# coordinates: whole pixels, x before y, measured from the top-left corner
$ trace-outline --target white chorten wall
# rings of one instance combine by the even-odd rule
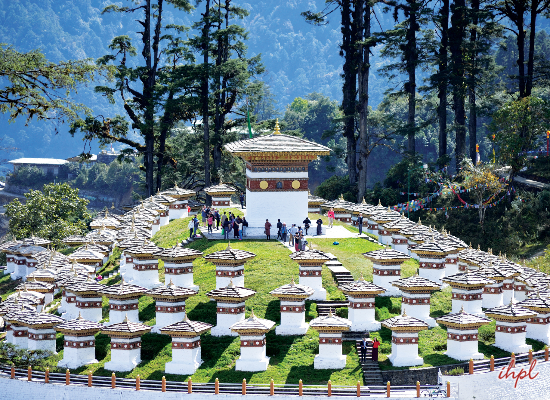
[[[237,303],[225,303],[218,301],[217,304],[217,325],[211,329],[211,335],[216,337],[223,336],[238,336],[237,332],[232,332],[230,328],[232,325],[245,319],[245,302]]]
[[[495,335],[495,346],[509,352],[513,352],[516,354],[528,352],[532,347],[531,345],[527,345],[525,341],[526,337],[526,322],[511,322],[497,321]]]
[[[408,239],[404,236],[398,233],[393,233],[392,235],[391,242],[391,246],[394,250],[402,252],[404,254],[408,254]]]
[[[156,323],[151,332],[160,333],[160,329],[166,326],[182,321],[185,317],[185,301],[180,301],[175,302],[161,301],[156,301],[155,307],[156,311]]]
[[[503,305],[502,281],[497,283],[486,285],[483,290],[482,307],[485,308],[493,308],[498,307]]]
[[[115,299],[109,299],[109,324],[114,324],[123,322],[126,316],[128,317],[128,321],[135,322],[140,322],[139,319],[138,299],[123,300]]]
[[[199,286],[194,283],[193,270],[193,266],[192,262],[180,263],[176,263],[168,261],[164,261],[165,273],[165,282],[169,283],[171,279],[173,284],[177,286],[191,289],[197,291],[199,290]]]
[[[69,320],[74,319],[78,317],[78,311],[76,307],[76,295],[73,293],[65,289],[63,292],[61,304],[61,308],[60,312],[63,310],[62,318]]]
[[[530,318],[527,320],[526,333],[526,337],[531,339],[538,340],[550,346],[550,313],[540,313],[535,317]]]
[[[305,322],[305,301],[290,301],[280,300],[281,323],[275,330],[277,335],[304,335],[307,331],[309,327],[309,324]]]
[[[447,350],[444,354],[457,360],[484,359],[484,355],[478,351],[478,329],[461,330],[448,327],[447,331]]]
[[[398,367],[415,366],[423,364],[423,359],[418,356],[418,333],[414,332],[400,332],[392,331],[392,352],[388,357],[393,366]]]
[[[267,218],[272,225],[271,231],[276,233],[275,226],[278,218],[289,227],[294,223],[300,225],[307,215],[308,209],[308,194],[307,190],[293,191],[250,191],[247,187],[246,194],[247,218],[250,227],[259,227],[263,229]],[[269,180],[278,179],[308,179],[308,172],[253,172],[246,168],[246,178],[259,179],[264,178]]]
[[[230,284],[231,280],[235,286],[240,287],[245,287],[244,280],[244,264],[239,266],[216,266],[216,289],[225,288]]]
[[[430,294],[420,293],[404,293],[402,300],[401,315],[405,312],[409,316],[419,319],[427,323],[429,327],[433,327],[438,326],[434,318],[430,317]]]
[[[63,359],[58,364],[59,367],[71,369],[75,369],[81,366],[98,362],[95,355],[95,336],[92,335],[88,336],[73,336],[66,334],[64,336],[64,344]]]
[[[517,302],[521,302],[527,298],[527,289],[525,283],[519,282],[520,281],[515,281],[514,286],[514,297]]]
[[[384,228],[383,227],[384,224],[380,224],[382,225],[378,225],[378,230],[376,234],[378,235],[378,241],[384,245],[386,245],[391,246],[392,238],[392,234]]]
[[[381,324],[380,322],[375,320],[375,297],[367,298],[356,298],[348,295],[349,304],[348,309],[348,318],[352,323],[350,330],[354,332],[376,331],[380,330]]]
[[[175,219],[186,218],[188,215],[187,209],[188,201],[186,200],[176,200],[175,202],[169,205],[169,219]]]
[[[445,276],[446,262],[446,257],[440,258],[439,259],[433,258],[427,258],[420,256],[419,261],[419,270],[418,274],[419,276],[437,283],[441,285],[442,280]]]
[[[482,309],[482,289],[474,290],[466,290],[454,288],[452,290],[452,313],[459,313],[463,307],[465,313],[473,314],[475,315],[484,316]]]
[[[319,354],[314,357],[314,369],[343,369],[346,365],[346,356],[342,354],[342,332],[337,332],[327,333],[319,332]]]
[[[367,233],[375,235],[378,235],[378,224],[372,218],[366,217],[367,224],[366,225],[366,229],[365,229]]]
[[[6,273],[9,274],[10,274],[14,273],[16,266],[15,256],[12,254],[6,254]]]
[[[158,259],[142,259],[134,258],[133,263],[133,279],[132,283],[136,285],[150,289],[163,285],[159,280],[158,267]]]
[[[27,349],[28,343],[28,328],[23,326],[19,326],[12,324],[11,325],[12,335],[12,339],[11,343],[21,349]]]
[[[378,264],[375,262],[373,262],[373,283],[378,286],[383,287],[386,291],[378,296],[384,296],[397,297],[402,295],[402,292],[396,287],[391,283],[401,278],[401,265],[388,265]]]
[[[509,304],[514,296],[514,278],[509,278],[511,279],[507,279],[503,280],[502,285],[502,300],[503,304]]]
[[[200,336],[190,338],[188,337],[172,337],[172,361],[165,363],[165,373],[183,375],[190,375],[194,374],[203,361],[201,359],[201,343]]]
[[[104,368],[111,371],[132,371],[141,361],[141,338],[117,338],[111,337],[111,361],[105,363]]]
[[[75,312],[80,314],[83,319],[91,321],[98,322],[103,319],[102,314],[102,298],[99,294],[98,297],[84,297],[76,296],[76,307]]]
[[[231,197],[229,196],[212,196],[212,206],[218,209],[228,208],[232,205],[230,205],[231,201]]]
[[[241,342],[240,347],[241,354],[236,363],[235,370],[240,371],[256,372],[257,371],[266,371],[269,364],[269,357],[266,356],[266,344],[265,335],[241,335],[240,342]]]
[[[445,276],[449,276],[454,275],[459,273],[458,256],[457,254],[448,254],[445,260]],[[448,284],[442,283],[446,286]]]
[[[325,301],[327,294],[326,289],[323,288],[322,283],[322,266],[299,266],[299,284],[302,285],[307,286],[315,290],[314,294],[309,297],[309,300],[318,300]]]

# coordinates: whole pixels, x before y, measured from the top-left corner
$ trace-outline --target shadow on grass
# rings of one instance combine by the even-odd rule
[[[278,300],[273,300],[268,303],[265,313],[265,318],[272,321],[276,322],[278,324],[280,323],[281,319],[280,305],[280,301]]]
[[[310,366],[292,366],[286,380],[285,384],[298,384],[301,378],[304,385],[326,385],[331,378],[331,375],[338,370],[329,369],[325,370],[315,369]]]
[[[286,336],[276,335],[275,330],[271,330],[266,336],[267,345],[266,348],[266,354],[270,359],[269,365],[277,365],[284,361],[284,359],[297,338],[301,338],[301,336]]]
[[[306,322],[308,322],[312,320],[313,319],[318,317],[317,308],[317,304],[314,302],[310,301],[306,301],[305,306],[306,318]]]
[[[439,365],[454,364],[460,363],[463,361],[457,360],[446,355],[434,353],[434,354],[425,355],[423,358],[424,359],[424,363],[427,364],[435,366]]]
[[[153,300],[151,303],[150,303],[145,307],[139,311],[139,320],[142,321],[148,321],[152,320],[156,318],[155,303]]]
[[[205,301],[207,302],[202,302],[196,305],[192,310],[188,312],[188,316],[190,320],[197,321],[202,321],[211,324],[215,326],[217,322],[216,317],[216,301]]]

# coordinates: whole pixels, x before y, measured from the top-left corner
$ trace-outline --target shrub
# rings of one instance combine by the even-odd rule
[[[464,373],[464,368],[460,367],[456,367],[456,368],[443,372],[444,375],[453,376],[463,375]]]

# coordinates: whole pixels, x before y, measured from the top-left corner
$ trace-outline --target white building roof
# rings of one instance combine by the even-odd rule
[[[69,161],[63,159],[43,158],[21,158],[17,159],[8,161],[9,163],[18,165],[21,164],[25,164],[46,165],[63,165],[69,163]]]

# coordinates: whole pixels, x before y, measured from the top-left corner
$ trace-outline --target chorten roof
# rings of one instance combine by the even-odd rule
[[[19,318],[19,323],[30,328],[50,328],[63,322],[64,322],[64,319],[58,316],[48,313],[43,312],[39,313],[28,313],[24,316]]]
[[[492,265],[487,265],[473,272],[490,279],[496,280],[498,282],[502,281],[509,278],[514,277],[514,273],[508,270],[503,269],[496,267]]]
[[[443,282],[448,284],[454,288],[458,288],[477,289],[482,288],[487,285],[496,283],[496,281],[487,278],[473,272],[466,272],[444,277],[442,280]]]
[[[446,326],[450,328],[456,328],[461,329],[468,328],[472,328],[476,329],[483,325],[491,323],[491,320],[487,318],[471,314],[465,313],[462,307],[460,312],[456,313],[452,313],[445,315],[441,317],[436,320],[438,323]]]
[[[6,301],[11,300],[18,299],[16,300],[21,301],[23,299],[25,299],[30,303],[37,305],[41,303],[45,299],[45,295],[42,293],[31,291],[25,289],[16,292],[12,294],[7,297]]]
[[[172,197],[178,199],[186,199],[195,195],[196,193],[195,191],[178,187],[177,184],[174,187],[161,192],[161,194]]]
[[[126,283],[123,279],[120,284],[109,286],[105,286],[102,291],[105,296],[109,298],[120,299],[132,299],[139,298],[147,292],[147,289],[140,286]]]
[[[324,252],[317,250],[305,250],[307,251],[302,251],[294,252],[289,255],[290,258],[295,261],[308,260],[312,260],[327,261],[330,259]]]
[[[392,285],[400,289],[405,292],[428,292],[440,290],[441,286],[435,282],[419,276],[415,275],[410,277],[397,280],[392,282]]]
[[[90,242],[94,241],[93,242],[101,244],[105,244],[109,245],[115,242],[117,234],[117,231],[109,229],[104,229],[103,227],[99,229],[94,230],[86,235],[86,239]]]
[[[139,247],[145,244],[146,240],[145,238],[141,237],[138,236],[137,232],[134,231],[132,236],[128,235],[126,238],[119,242],[117,246],[121,249],[125,250],[134,247]]]
[[[90,222],[90,227],[93,229],[99,229],[102,227],[113,229],[117,229],[120,225],[120,221],[112,216],[106,216],[108,215],[101,217],[97,218]]]
[[[195,337],[200,335],[208,331],[212,328],[212,325],[201,321],[193,321],[189,320],[186,313],[184,320],[161,328],[161,333],[164,334],[175,337]]]
[[[160,286],[149,290],[145,293],[148,296],[152,297],[156,300],[169,299],[180,300],[184,300],[188,298],[197,294],[198,292],[191,289],[177,286],[170,281],[168,285],[164,286]]]
[[[398,316],[392,317],[381,322],[383,326],[393,331],[413,332],[417,332],[428,329],[429,327],[427,323],[421,320],[407,315],[404,311],[403,314]]]
[[[273,134],[258,136],[254,138],[229,143],[223,146],[227,151],[248,161],[260,157],[267,155],[282,157],[290,157],[295,160],[297,156],[306,156],[308,160],[313,160],[318,156],[329,155],[331,150],[327,147],[305,139],[279,133],[278,121],[275,130]]]
[[[22,325],[21,321],[25,318],[30,315],[39,314],[35,309],[30,310],[18,303],[12,310],[4,315],[4,319],[10,323],[14,323],[18,325]]]
[[[366,281],[361,274],[361,278],[355,281],[344,283],[337,288],[342,291],[342,292],[350,296],[357,297],[372,297],[385,292],[385,289],[371,282]]]
[[[404,217],[402,213],[401,218],[395,219],[387,223],[383,224],[382,228],[391,232],[400,232],[408,228],[417,225],[409,219]]]
[[[84,245],[82,244],[88,243],[89,240],[84,236],[82,235],[70,235],[66,237],[61,241],[65,244],[72,247],[77,246]]]
[[[422,243],[415,247],[412,251],[420,256],[443,256],[454,253],[457,253],[457,248],[432,239],[432,240]]]
[[[36,312],[36,307],[28,302],[25,301],[21,302],[13,300],[15,301],[6,301],[0,304],[0,317],[11,313],[18,312],[30,313],[31,312]]]
[[[224,302],[225,301],[241,301],[245,299],[249,298],[255,295],[257,293],[254,290],[242,287],[236,287],[231,280],[227,287],[219,288],[206,293],[206,296],[215,300]]]
[[[101,297],[102,292],[106,285],[98,283],[94,280],[90,279],[86,281],[76,282],[66,286],[65,289],[72,293],[84,295],[86,294],[93,295],[95,294]]]
[[[93,335],[98,332],[103,328],[103,324],[98,323],[93,321],[86,320],[79,314],[78,318],[66,321],[54,327],[56,331],[64,334],[65,335],[74,335],[76,334],[80,336],[83,334],[88,334]]]
[[[169,208],[163,204],[150,200],[146,200],[148,201],[145,201],[141,204],[144,209],[148,209],[153,210],[159,212],[163,212],[168,210]]]
[[[310,323],[310,327],[318,331],[323,332],[338,332],[349,331],[352,324],[350,320],[335,315],[329,310],[329,314],[315,318]]]
[[[85,245],[85,246],[79,248],[74,252],[68,256],[70,260],[82,261],[95,262],[99,262],[103,260],[104,254],[98,252],[94,250],[90,249]]]
[[[152,241],[146,240],[142,245],[129,248],[125,249],[125,253],[137,258],[146,258],[155,257],[159,255],[163,252],[163,248],[157,246]]]
[[[8,241],[1,244],[0,245],[0,252],[6,253],[7,252],[9,248],[17,246],[21,244],[22,242],[18,240],[14,241]]]
[[[296,284],[293,278],[291,283],[279,287],[271,291],[270,294],[282,300],[288,299],[293,300],[302,300],[308,298],[316,291],[308,286]]]
[[[516,303],[513,301],[509,303],[509,304],[493,308],[485,311],[485,316],[501,321],[506,321],[519,322],[524,321],[528,319],[537,315],[537,312],[531,310]]]
[[[388,207],[385,211],[378,212],[374,214],[373,214],[368,218],[379,224],[384,224],[397,219],[401,217],[401,215],[399,212],[392,210]]]
[[[394,264],[398,263],[400,264],[410,259],[408,255],[393,249],[387,248],[368,252],[363,254],[364,257],[370,260],[374,263],[381,264],[385,263]]]
[[[321,205],[324,208],[328,209],[333,208],[335,212],[336,211],[344,211],[353,212],[356,206],[356,204],[345,200],[344,199],[342,195],[338,199],[331,201],[329,201]]]
[[[546,296],[541,296],[538,292],[533,295],[518,303],[519,306],[535,311],[539,313],[544,314],[550,313],[550,299]]]
[[[54,269],[46,268],[40,268],[33,272],[27,276],[27,279],[35,279],[38,281],[48,282],[53,283],[58,278],[58,274]]]
[[[237,190],[237,189],[231,186],[224,183],[220,182],[220,184],[207,187],[203,189],[208,195],[215,196],[230,195],[238,191]]]
[[[233,324],[230,328],[232,331],[237,333],[241,335],[247,335],[264,334],[271,330],[275,326],[275,322],[266,319],[258,318],[252,310],[251,316],[246,319]]]
[[[43,238],[32,236],[28,238],[26,238],[21,241],[23,245],[30,246],[46,246],[52,243],[50,242],[52,241]]]
[[[28,257],[41,252],[47,250],[45,247],[36,245],[28,245],[22,244],[24,245],[19,246],[15,252],[13,253]]]
[[[319,205],[326,202],[326,200],[320,197],[313,195],[308,191],[308,204],[312,204]]]
[[[205,259],[212,262],[217,265],[220,264],[241,264],[256,257],[256,254],[248,251],[230,248],[230,243],[228,243],[227,248],[224,250],[217,251],[204,256]]]
[[[15,289],[16,291],[25,290],[25,289],[42,293],[49,292],[56,287],[53,283],[44,281],[37,281],[33,276],[33,279],[27,279],[27,281],[18,285]]]
[[[147,200],[148,200],[165,205],[168,205],[175,202],[176,200],[175,198],[171,197],[159,192],[155,195],[148,198]]]
[[[200,251],[195,249],[182,247],[183,246],[179,245],[171,248],[166,248],[158,255],[160,259],[168,261],[191,261],[202,256],[204,254]]]
[[[152,328],[142,323],[128,321],[127,315],[123,321],[123,322],[106,326],[101,329],[101,332],[111,337],[137,337],[141,336],[146,333],[150,332]]]

